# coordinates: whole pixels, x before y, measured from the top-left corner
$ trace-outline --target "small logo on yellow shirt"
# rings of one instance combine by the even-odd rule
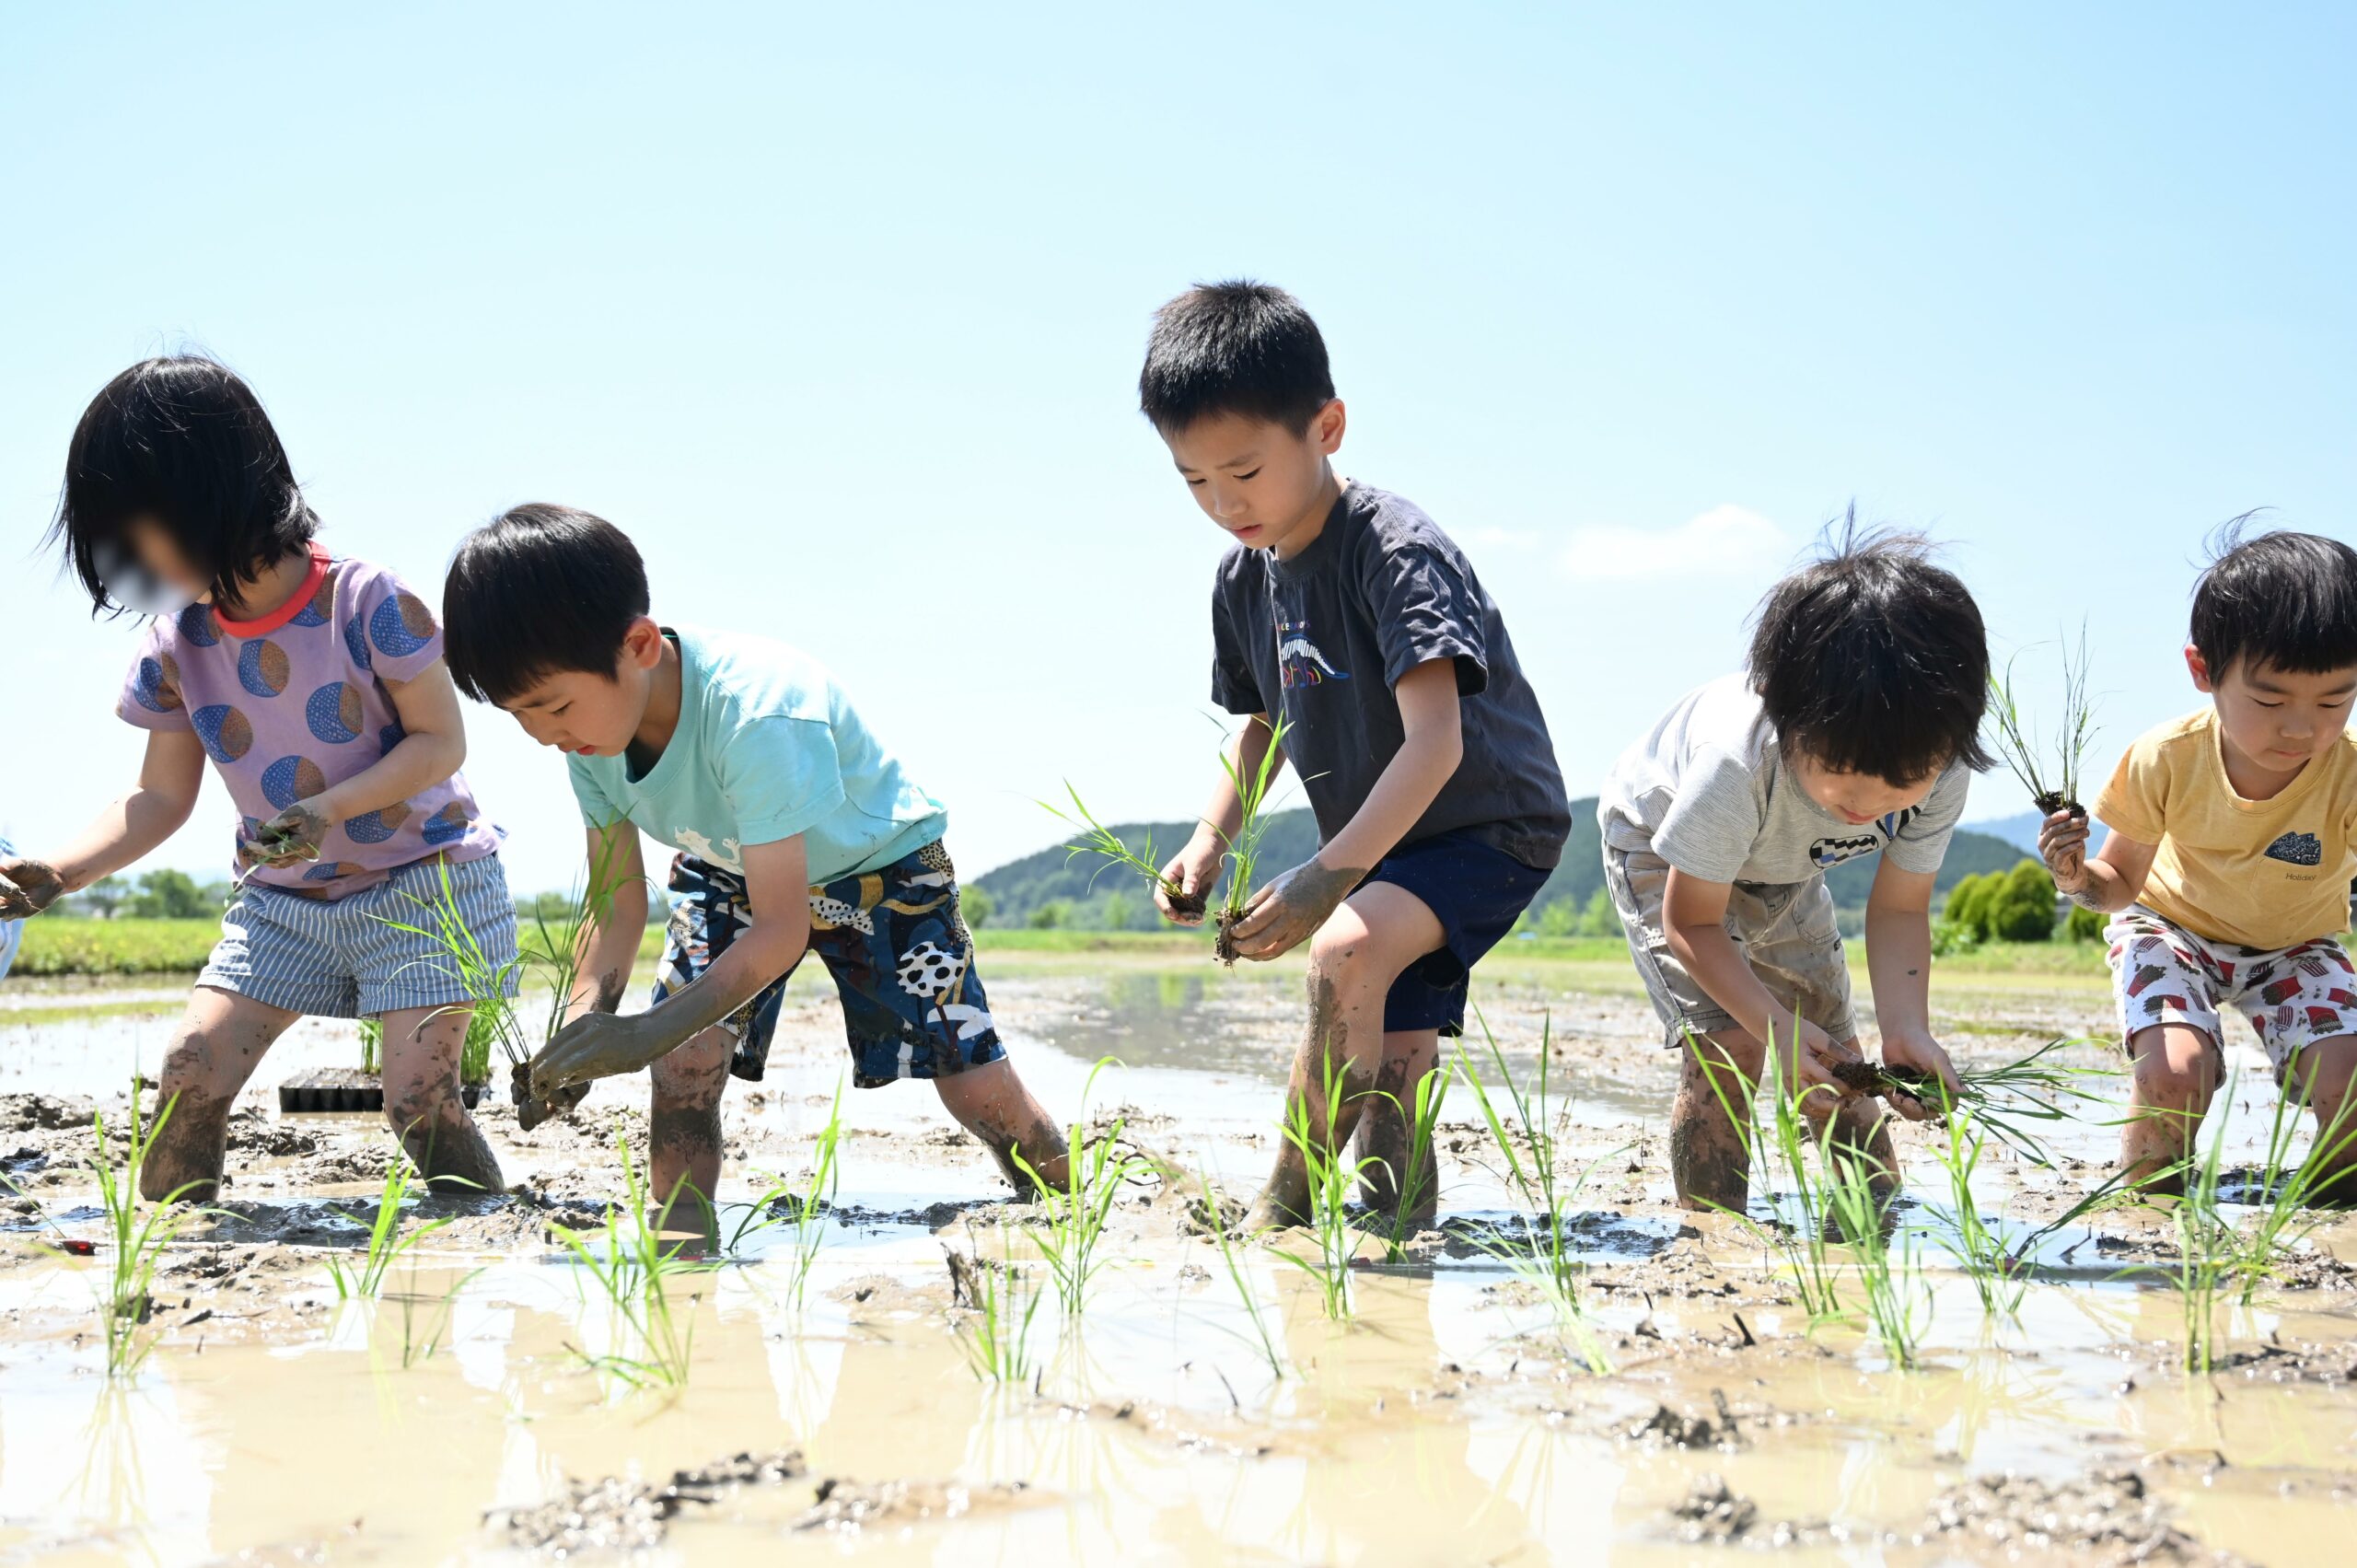
[[[2321,845],[2318,836],[2313,833],[2287,832],[2270,844],[2264,852],[2266,857],[2296,865],[2312,866],[2321,865]]]

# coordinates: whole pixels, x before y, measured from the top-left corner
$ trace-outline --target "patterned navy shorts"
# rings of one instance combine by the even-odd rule
[[[899,1079],[944,1077],[1004,1057],[976,967],[970,935],[960,916],[954,867],[937,840],[879,870],[845,877],[810,889],[810,950],[823,961],[840,992],[855,1087],[875,1087]],[[742,876],[683,853],[675,856],[668,886],[676,898],[654,1000],[658,1003],[702,974],[750,923]],[[760,1082],[790,970],[721,1023],[737,1040],[730,1070],[735,1076]]]

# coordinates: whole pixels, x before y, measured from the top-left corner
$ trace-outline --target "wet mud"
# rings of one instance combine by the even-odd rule
[[[227,1163],[217,1203],[161,1256],[146,1294],[153,1356],[128,1384],[105,1377],[95,1300],[110,1244],[87,1165],[101,1109],[120,1158],[124,1053],[94,1067],[36,1028],[1,1034],[0,1197],[0,1562],[1711,1562],[1772,1550],[1805,1563],[2299,1563],[2334,1560],[2357,1484],[2357,1219],[2323,1214],[2250,1305],[2221,1304],[2212,1371],[2183,1372],[2176,1228],[2166,1206],[2107,1210],[2040,1240],[2018,1320],[1991,1317],[1932,1238],[1945,1194],[1924,1128],[1899,1128],[1900,1225],[1920,1236],[1929,1305],[1920,1366],[1899,1371],[1859,1320],[1813,1326],[1753,1233],[1726,1216],[1679,1211],[1668,1185],[1666,1114],[1678,1072],[1636,994],[1505,965],[1480,1000],[1515,1072],[1528,1074],[1544,1031],[1562,1105],[1560,1157],[1579,1180],[1560,1228],[1604,1375],[1575,1346],[1533,1266],[1544,1234],[1511,1189],[1491,1130],[1453,1095],[1438,1130],[1439,1214],[1402,1234],[1364,1213],[1349,1322],[1325,1318],[1298,1230],[1235,1242],[1240,1293],[1214,1231],[1235,1227],[1278,1152],[1273,1126],[1302,1028],[1301,973],[1047,972],[993,981],[1011,1058],[1051,1112],[1121,1134],[1138,1167],[1109,1202],[1104,1268],[1075,1322],[1048,1288],[1043,1205],[1016,1202],[989,1150],[951,1123],[923,1085],[845,1094],[841,1188],[803,1213],[795,1191],[845,1068],[834,1004],[816,987],[790,990],[765,1082],[730,1085],[722,1119],[721,1228],[760,1223],[671,1297],[692,1338],[683,1386],[633,1385],[598,1368],[636,1342],[559,1238],[599,1236],[622,1191],[615,1139],[647,1160],[646,1085],[600,1083],[575,1112],[526,1129],[504,1093],[478,1112],[511,1191],[408,1199],[401,1230],[433,1227],[371,1300],[340,1298],[326,1262],[361,1256],[396,1143],[379,1117],[281,1114],[275,1082],[333,1057],[328,1034],[269,1059],[224,1120]],[[2114,1129],[2070,1131],[2052,1171],[1994,1155],[1980,1203],[1996,1226],[2026,1237],[2105,1178]],[[2100,1024],[2103,995],[2058,988],[1940,997],[1959,1055],[2017,1056],[2063,1018]],[[975,1328],[1010,1268],[1039,1295],[1016,1376],[985,1382],[971,1370]],[[128,1040],[151,1074],[171,1030],[94,1017],[93,1038]],[[2268,1100],[2256,1089],[2228,1109],[2230,1136],[2262,1132]],[[803,1221],[820,1239],[807,1291],[792,1288]],[[1100,1055],[1117,1057],[1084,1113],[1077,1097]]]

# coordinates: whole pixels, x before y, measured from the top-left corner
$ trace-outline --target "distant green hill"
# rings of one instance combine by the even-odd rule
[[[1046,925],[1104,930],[1151,930],[1162,925],[1143,878],[1092,855],[1072,855],[1058,845],[1013,861],[971,880],[987,897],[991,926]],[[1561,863],[1532,906],[1528,919],[1545,930],[1619,935],[1618,922],[1604,925],[1595,901],[1602,888],[1601,843],[1593,797],[1572,805],[1572,830]],[[1942,893],[1965,875],[2011,868],[2023,856],[2017,848],[1984,833],[1960,830],[1955,836],[1936,884]],[[1318,847],[1314,820],[1306,807],[1271,815],[1263,845],[1264,863],[1271,874],[1308,859]],[[1827,877],[1846,929],[1855,930],[1873,878],[1875,863],[1871,856],[1837,866]],[[1112,830],[1135,850],[1152,841],[1157,859],[1166,859],[1186,842],[1195,827],[1190,821],[1119,824]]]

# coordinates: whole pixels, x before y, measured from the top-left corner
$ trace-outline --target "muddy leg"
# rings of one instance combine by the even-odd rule
[[[1742,1214],[1747,1200],[1748,1146],[1746,1132],[1733,1118],[1746,1115],[1765,1062],[1760,1044],[1744,1030],[1732,1030],[1695,1040],[1680,1047],[1681,1073],[1672,1113],[1669,1140],[1673,1182],[1678,1207],[1690,1211],[1725,1210]]]
[[[1062,1190],[1070,1180],[1065,1136],[1022,1083],[1009,1060],[1002,1059],[933,1080],[945,1109],[988,1149],[1018,1195],[1033,1196],[1035,1185],[1014,1160],[1017,1151],[1047,1186]]]
[[[2182,1192],[2182,1171],[2176,1169],[2189,1153],[2217,1084],[2222,1059],[2217,1045],[2204,1030],[2171,1023],[2140,1030],[2131,1037],[2129,1050],[2132,1063],[2130,1117],[2121,1132],[2121,1163],[2147,1192],[2176,1194]]]
[[[656,1228],[711,1235],[716,1226],[716,1192],[722,1161],[723,1132],[720,1108],[735,1048],[734,1038],[715,1027],[703,1031],[655,1063],[651,1067],[652,1093],[649,1124],[651,1192],[657,1206]]]
[[[1412,961],[1439,947],[1444,937],[1438,919],[1422,900],[1398,885],[1375,882],[1354,892],[1310,939],[1309,1017],[1289,1082],[1285,1126],[1292,1127],[1296,1107],[1304,1118],[1312,1147],[1336,1151],[1348,1143],[1360,1117],[1363,1096],[1374,1086],[1384,1057],[1383,1010],[1388,988]],[[1271,1177],[1243,1222],[1248,1231],[1309,1222],[1311,1179],[1308,1158],[1288,1135],[1282,1142]],[[1329,1127],[1325,1087],[1329,1068],[1342,1082],[1341,1104]]]
[[[1412,1185],[1406,1222],[1418,1230],[1429,1225],[1435,1214],[1438,1183],[1434,1156],[1428,1138],[1413,1147],[1415,1109],[1421,1086],[1435,1067],[1439,1048],[1438,1029],[1387,1031],[1383,1038],[1383,1056],[1375,1085],[1376,1092],[1366,1099],[1356,1139],[1356,1158],[1379,1162],[1363,1167],[1360,1181],[1362,1196],[1370,1208],[1398,1214],[1402,1182]]]
[[[2315,1042],[2293,1060],[2289,1093],[2305,1095],[2318,1129],[2308,1158],[2320,1175],[2315,1190],[2316,1203],[2340,1207],[2357,1205],[2357,1036],[2340,1036]]]
[[[177,1193],[185,1202],[211,1202],[215,1198],[226,1157],[226,1123],[232,1104],[272,1042],[301,1015],[209,986],[194,988],[179,1031],[163,1064],[157,1097],[157,1107],[172,1107],[148,1154],[141,1174],[142,1196],[160,1202]]]
[[[382,1014],[384,1047],[382,1078],[386,1118],[437,1194],[449,1195],[465,1192],[499,1193],[505,1190],[496,1158],[460,1098],[459,1062],[472,1010],[412,1008]]]

